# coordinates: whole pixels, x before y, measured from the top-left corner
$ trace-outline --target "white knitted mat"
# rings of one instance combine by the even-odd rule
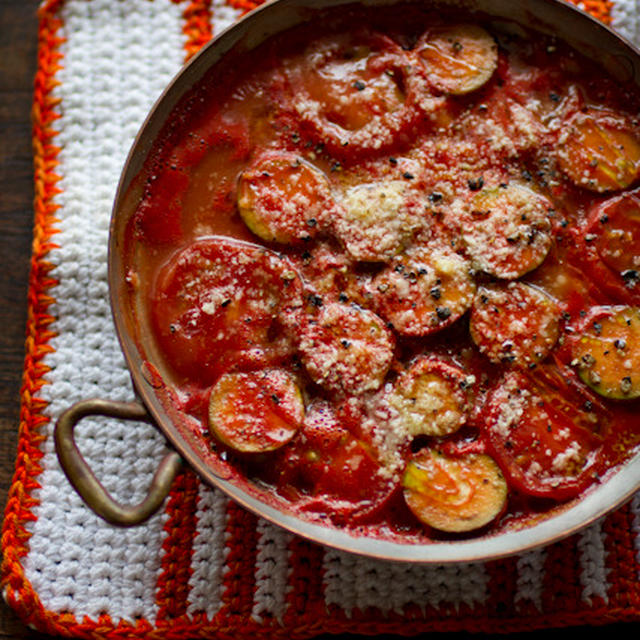
[[[157,595],[168,514],[160,513],[143,526],[125,530],[113,528],[93,514],[70,487],[57,461],[51,431],[59,414],[76,401],[98,396],[118,400],[133,400],[131,381],[114,332],[108,298],[107,250],[110,213],[119,175],[134,137],[150,106],[185,60],[184,3],[167,0],[67,0],[55,8],[61,23],[61,66],[56,75],[58,167],[59,183],[56,246],[47,256],[58,284],[48,293],[56,300],[48,312],[53,316],[51,350],[43,360],[49,370],[39,395],[46,403],[47,422],[37,489],[33,489],[33,519],[27,522],[28,552],[22,560],[24,574],[46,611],[94,620],[106,613],[114,623],[143,619],[155,624],[159,609]],[[324,601],[349,615],[372,608],[384,615],[404,612],[410,604],[423,611],[434,608],[454,618],[456,609],[481,610],[490,596],[491,573],[484,564],[429,567],[390,565],[327,549],[323,557]],[[86,460],[113,496],[127,504],[140,501],[160,460],[168,452],[163,437],[150,425],[93,418],[82,421],[75,437]],[[227,499],[211,488],[199,486],[186,615],[202,615],[212,620],[226,601],[222,582],[228,550]],[[252,619],[283,619],[290,594],[290,534],[262,520],[258,523]],[[595,602],[606,604],[611,598],[605,529],[600,521],[578,535],[579,598],[584,608]],[[514,564],[514,607],[542,612],[548,575],[547,549],[540,549],[519,557]],[[629,39],[640,42],[640,19],[636,0],[616,0],[612,10],[613,25]],[[213,0],[211,10],[214,34],[240,15],[223,0]],[[636,499],[631,506],[636,518],[631,533],[636,545],[640,544],[640,500]]]

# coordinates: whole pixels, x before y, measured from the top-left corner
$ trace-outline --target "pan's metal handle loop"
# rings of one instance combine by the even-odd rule
[[[89,507],[98,515],[110,523],[119,526],[131,526],[139,524],[147,520],[161,507],[182,465],[182,459],[175,450],[167,454],[160,464],[153,478],[147,495],[143,501],[137,505],[123,505],[115,500],[96,478],[74,441],[74,429],[78,422],[87,416],[98,415],[147,422],[154,422],[144,405],[138,402],[118,402],[100,399],[89,399],[74,404],[61,415],[56,424],[54,436],[56,451],[60,464],[71,484]]]

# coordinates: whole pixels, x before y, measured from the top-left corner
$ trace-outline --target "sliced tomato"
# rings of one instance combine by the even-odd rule
[[[296,486],[300,493],[296,497],[296,505],[304,511],[328,514],[334,523],[345,524],[358,523],[379,513],[398,490],[399,480],[386,472],[377,459],[374,448],[365,440],[354,436],[340,421],[329,402],[317,401],[309,407],[300,433],[291,446],[281,467],[280,486]]]
[[[601,290],[611,302],[640,304],[640,193],[635,190],[608,199],[591,210],[587,223],[584,228],[574,233],[576,243],[574,249],[574,261],[581,266],[597,288]]]
[[[316,314],[309,315],[300,329],[299,350],[306,369],[313,381],[330,391],[352,395],[356,395],[378,389],[381,385],[393,359],[394,341],[392,334],[386,327],[384,321],[374,313],[352,304],[331,302],[327,304],[322,303]]]
[[[627,281],[629,285],[634,285],[634,281],[640,280],[640,194],[637,190],[616,197],[607,201],[599,207],[587,232],[596,235],[595,244],[598,253],[603,262]]]
[[[609,307],[594,307],[584,319],[580,328],[572,341],[572,363],[577,370],[581,379],[595,391],[604,397],[620,400],[632,400],[640,397],[640,307],[618,306]]]
[[[533,379],[523,373],[512,371],[499,380],[489,395],[485,409],[483,436],[487,443],[487,450],[496,459],[512,487],[524,494],[561,501],[574,497],[583,491],[596,480],[602,469],[601,444],[606,418],[598,414],[592,406],[588,411],[575,393],[570,395],[568,385],[557,386],[551,383],[552,377]]]
[[[509,282],[484,285],[478,288],[471,312],[470,321],[470,335],[481,352],[494,362],[512,362],[516,364],[529,366],[545,359],[557,342],[559,335],[560,309],[557,303],[542,290],[521,282]]]
[[[432,448],[421,449],[408,463],[402,481],[405,500],[410,509],[423,524],[445,532],[458,533],[466,532],[481,528],[497,518],[504,510],[507,498],[507,484],[499,467],[491,457],[485,454],[470,453],[455,455],[448,455]]]
[[[640,201],[637,192],[633,191],[612,197],[592,207],[585,225],[571,230],[570,235],[572,242],[568,249],[568,256],[572,264],[582,272],[582,279],[589,284],[592,291],[592,300],[599,304],[640,304],[640,268],[635,266],[637,250],[634,245],[637,236],[634,219],[634,210]]]
[[[416,246],[391,261],[372,281],[371,290],[375,307],[382,316],[392,324],[395,330],[405,335],[422,336],[436,332],[450,325],[463,315],[471,306],[476,288],[469,264],[464,258],[444,246]]]
[[[289,244],[307,241],[316,235],[319,229],[324,227],[333,207],[333,200],[328,180],[321,171],[296,154],[279,151],[271,151],[261,155],[240,175],[237,201],[239,213],[251,231],[265,241]]]
[[[605,192],[623,189],[634,184],[640,175],[640,137],[636,129],[627,119],[602,109],[585,108],[568,118],[563,127],[557,145],[558,162],[562,171],[577,185],[596,192]]]
[[[177,375],[204,386],[214,383],[218,376],[232,368],[265,366],[282,361],[292,353],[293,345],[282,324],[302,306],[301,281],[292,266],[273,252],[258,246],[221,237],[210,237],[195,242],[173,255],[159,272],[152,293],[152,324],[161,350],[167,362]]]
[[[289,67],[288,73],[295,94],[293,98],[294,108],[305,131],[315,138],[335,155],[349,157],[362,151],[376,151],[403,142],[402,135],[408,133],[418,116],[418,97],[425,103],[427,92],[422,97],[419,91],[427,86],[412,76],[408,54],[391,39],[384,35],[362,30],[357,30],[320,40]]]
[[[467,420],[471,405],[470,391],[475,379],[460,368],[443,360],[432,357],[421,357],[416,360],[395,382],[383,400],[390,410],[390,421],[393,429],[405,432],[408,439],[419,435],[434,436],[443,436],[456,432]]]
[[[457,95],[467,94],[478,89],[490,79],[497,67],[498,59],[498,47],[494,39],[484,28],[474,24],[458,24],[450,26],[430,28],[419,40],[415,49],[418,56],[425,68],[428,78],[435,87],[442,92]]]
[[[290,442],[301,426],[304,416],[304,405],[300,389],[290,374],[280,369],[268,369],[259,371],[228,373],[221,376],[211,391],[209,406],[209,426],[213,434],[224,444],[241,453],[263,453],[273,451]]]
[[[305,281],[318,296],[329,301],[353,302],[364,306],[365,298],[354,261],[337,246],[330,242],[318,242],[297,254],[290,256]]]
[[[522,184],[511,182],[500,186],[483,188],[470,198],[466,216],[460,222],[463,241],[467,252],[476,268],[499,278],[510,279],[518,278],[540,265],[552,246],[551,225],[547,214],[553,207],[547,198]]]

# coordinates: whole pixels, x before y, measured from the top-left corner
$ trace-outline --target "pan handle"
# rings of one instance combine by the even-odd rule
[[[153,421],[145,406],[139,402],[119,402],[100,399],[91,399],[78,402],[61,414],[55,426],[54,437],[56,452],[61,466],[69,481],[88,506],[98,515],[111,524],[125,527],[141,524],[153,515],[161,506],[169,492],[173,482],[182,466],[182,459],[176,451],[169,452],[161,462],[153,478],[147,495],[143,501],[136,505],[123,505],[115,500],[111,496],[97,479],[79,450],[74,439],[74,429],[78,422],[87,416],[98,415],[147,422]]]

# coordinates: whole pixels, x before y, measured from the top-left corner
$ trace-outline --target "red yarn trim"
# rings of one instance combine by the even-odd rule
[[[191,0],[183,12],[183,17],[185,21],[183,32],[187,37],[187,41],[185,47],[187,53],[185,62],[187,61],[201,49],[201,47],[211,39],[213,34],[212,27],[211,0]]]
[[[510,616],[522,615],[522,611],[518,608],[516,611],[516,603],[514,598],[517,588],[517,562],[512,558],[508,558],[490,562],[485,566],[490,577],[489,582],[489,594],[487,606],[490,610],[496,611],[497,615],[505,617]]]
[[[567,0],[571,3],[577,6],[581,9],[597,18],[606,24],[610,24],[611,20],[611,10],[614,3],[610,0]]]
[[[309,542],[298,537],[293,537],[288,546],[291,571],[288,582],[289,592],[286,601],[287,606],[283,620],[285,625],[292,628],[308,624],[318,617],[318,611],[324,610],[323,568],[324,550],[318,545]]]
[[[194,471],[187,469],[178,476],[170,493],[166,509],[169,517],[164,527],[166,537],[162,545],[162,572],[158,580],[158,588],[157,603],[159,607],[158,620],[177,618],[187,613],[189,590],[189,582],[192,572],[191,564],[193,552],[193,543],[196,533],[196,511],[200,481]]]
[[[263,4],[266,0],[227,0],[227,4],[240,11],[244,14],[250,11]]]
[[[608,539],[615,541],[608,549],[607,565],[610,569],[607,577],[611,585],[610,591],[616,594],[621,606],[640,610],[640,561],[638,549],[635,548],[636,536],[633,532],[633,515],[629,503],[606,517],[603,527]]]
[[[229,541],[227,548],[228,552],[225,561],[226,572],[223,577],[223,590],[222,594],[223,606],[221,612],[222,617],[237,616],[245,620],[250,617],[252,611],[256,586],[255,570],[256,566],[258,536],[256,516],[248,512],[234,502],[229,501],[227,505],[227,524],[226,531]]]
[[[581,605],[582,588],[578,581],[581,570],[579,557],[576,544],[578,536],[573,536],[548,547],[544,573],[545,578],[542,595],[542,610],[556,610],[565,612],[569,614]]]
[[[27,555],[29,536],[25,525],[34,519],[32,508],[38,503],[32,492],[39,486],[42,428],[50,420],[44,414],[45,402],[37,396],[48,370],[41,359],[51,351],[51,288],[57,284],[45,256],[53,248],[57,222],[55,197],[60,191],[57,185],[58,148],[54,145],[57,102],[52,93],[60,67],[61,21],[56,14],[63,0],[48,0],[40,8],[38,68],[34,86],[33,129],[35,184],[35,223],[28,306],[26,350],[16,470],[8,498],[2,532],[3,557],[0,580],[8,602],[25,622],[51,635],[110,640],[122,638],[192,639],[304,639],[323,633],[396,634],[411,635],[427,631],[472,631],[498,633],[567,626],[640,620],[640,586],[637,579],[640,569],[634,547],[631,510],[627,505],[605,519],[610,603],[599,600],[590,608],[581,603],[575,537],[546,549],[550,571],[545,593],[558,594],[554,602],[549,601],[543,617],[537,610],[516,611],[502,589],[512,594],[515,582],[515,558],[487,564],[491,591],[486,607],[452,609],[406,607],[402,616],[393,612],[383,617],[378,611],[355,611],[350,619],[340,607],[324,605],[322,567],[323,549],[295,537],[290,544],[291,566],[290,589],[284,627],[273,619],[258,623],[250,617],[255,592],[256,518],[231,502],[228,511],[226,572],[223,581],[223,607],[212,621],[201,615],[187,617],[189,561],[195,530],[197,480],[192,472],[182,474],[169,498],[162,571],[158,584],[159,621],[114,622],[109,616],[78,620],[74,615],[47,611],[24,574],[22,559]],[[193,0],[184,9],[187,58],[211,37],[210,1]],[[611,1],[587,1],[584,6],[607,23],[610,19]],[[246,12],[261,3],[253,0],[227,0],[231,6]],[[572,569],[556,573],[558,564],[568,560]]]

